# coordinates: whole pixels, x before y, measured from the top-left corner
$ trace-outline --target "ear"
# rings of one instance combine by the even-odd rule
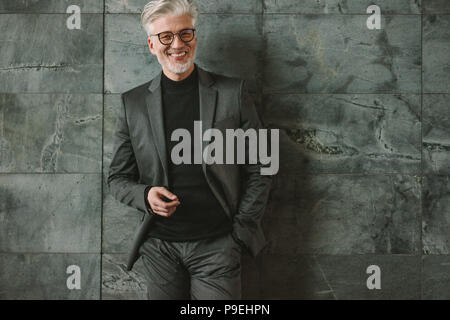
[[[151,37],[149,37],[148,36],[147,41],[149,48],[150,52],[154,55],[156,54],[154,46],[154,42],[153,42]]]

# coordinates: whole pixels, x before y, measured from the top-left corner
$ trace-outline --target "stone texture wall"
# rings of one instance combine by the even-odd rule
[[[276,178],[263,224],[270,245],[257,259],[243,256],[244,299],[450,299],[450,117],[450,1],[444,0],[219,0],[197,0],[201,15],[198,26],[199,40],[196,63],[208,70],[250,80],[260,116],[266,126],[280,129],[280,172]],[[145,34],[139,23],[140,11],[148,0],[0,0],[0,299],[143,299],[146,291],[140,260],[131,272],[125,271],[126,258],[140,214],[111,197],[105,182],[112,150],[112,136],[120,93],[147,81],[160,70],[158,62],[148,51]],[[372,4],[380,5],[382,15],[381,30],[368,30],[366,8]],[[68,30],[66,8],[73,3],[81,8],[81,30]],[[367,269],[372,264],[381,268],[381,290],[370,290],[366,287]],[[81,290],[68,290],[66,267],[77,264],[81,270]]]

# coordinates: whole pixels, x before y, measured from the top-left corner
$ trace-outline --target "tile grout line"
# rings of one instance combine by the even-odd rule
[[[324,176],[328,175],[357,176],[370,176],[383,175],[387,176],[392,175],[415,176],[422,174],[419,170],[418,172],[314,172],[298,173],[294,172],[289,174],[285,172],[279,173],[276,175],[285,177],[287,176],[292,177],[292,175],[300,177],[313,176],[318,176],[322,175]],[[78,172],[41,172],[37,173],[29,172],[0,172],[0,176],[3,175],[34,175],[32,174],[41,175],[101,175],[102,173],[88,173]],[[444,177],[450,175],[447,173],[425,173],[422,175],[426,176],[430,175],[435,176],[442,176]]]
[[[274,256],[285,256],[290,257],[296,254],[299,256],[331,256],[333,257],[338,256],[342,257],[363,256],[372,256],[395,257],[417,257],[417,253],[412,252],[410,253],[390,253],[358,252],[349,253],[319,252],[306,251],[304,252],[272,253],[268,253],[265,255]],[[78,251],[54,251],[13,251],[0,251],[0,255],[67,255],[99,255],[101,251],[94,252],[90,252],[86,251],[82,252]],[[102,255],[128,255],[129,252],[125,252],[103,252]],[[439,256],[447,256],[449,255],[444,253],[442,254],[434,254],[430,256],[434,257]]]
[[[75,254],[80,255],[97,255],[101,254],[100,250],[96,252],[82,251],[0,251],[0,254],[7,255],[5,254],[14,255],[42,255],[47,254],[51,255],[55,254],[62,255],[71,255]],[[127,253],[119,252],[115,252],[111,253],[105,253],[108,254],[125,254]]]
[[[103,52],[102,61],[102,123],[102,128],[101,132],[102,138],[102,142],[101,171],[101,195],[100,222],[100,255],[99,290],[99,300],[102,300],[102,290],[103,252],[103,220],[104,192],[103,188],[104,182],[104,130],[105,106],[105,51],[105,0],[103,0],[102,26],[103,31],[102,34],[102,54]]]
[[[265,0],[260,0],[261,5],[260,14],[261,19],[260,20],[260,28],[262,43],[261,41],[262,51],[262,56],[260,56],[260,61],[261,71],[260,75],[261,77],[260,82],[258,86],[257,93],[259,95],[258,102],[260,107],[260,111],[265,111],[265,106],[264,108],[265,103],[263,98],[263,92],[265,71],[264,64],[266,48],[265,34],[264,33],[265,15],[264,4]],[[258,291],[258,295],[257,299],[263,299],[264,289],[262,269],[262,263],[256,263],[256,267],[258,271],[258,284],[259,282]]]
[[[423,79],[424,75],[423,70],[424,61],[423,50],[423,22],[424,18],[423,11],[423,6],[421,9],[420,30],[421,44],[421,76],[420,80],[421,82],[421,108],[420,123],[421,121],[420,130],[420,153],[421,159],[420,182],[420,188],[419,209],[420,215],[419,220],[420,222],[419,227],[420,243],[419,247],[420,251],[420,299],[423,300],[423,227],[423,185],[424,181],[423,180],[424,175],[423,164],[423,100],[424,96],[423,83]]]
[[[203,12],[199,11],[199,14],[204,15],[248,15],[260,15],[273,16],[278,15],[282,16],[286,15],[309,16],[367,16],[368,14],[364,12],[340,13],[335,12],[331,13],[303,12],[267,12],[261,13],[240,11],[234,12]],[[67,15],[67,13],[62,11],[60,12],[27,12],[16,11],[12,12],[0,12],[0,16],[3,15],[19,15],[17,14],[26,15]],[[128,12],[92,12],[82,12],[80,13],[95,15],[93,14],[102,15],[140,15],[140,12],[136,12],[132,11]],[[388,16],[421,16],[423,13],[400,13],[390,12],[383,15]],[[450,15],[450,12],[427,12],[427,14],[438,15]]]
[[[372,92],[374,93],[366,92],[351,92],[347,93],[343,92],[324,92],[316,93],[312,92],[278,91],[267,91],[262,94],[266,96],[271,95],[275,96],[278,95],[421,95],[421,92]],[[83,95],[81,96],[90,95],[120,95],[120,92],[69,92],[29,92],[0,92],[0,95]],[[448,92],[427,92],[426,95],[442,95],[449,94]],[[252,94],[258,94],[256,93],[249,92]]]

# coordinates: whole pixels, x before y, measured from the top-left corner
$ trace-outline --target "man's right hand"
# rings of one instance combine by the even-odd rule
[[[176,195],[172,193],[164,187],[152,187],[149,191],[147,200],[153,212],[161,216],[168,217],[172,215],[175,212],[176,208],[180,203]],[[163,199],[168,199],[168,201]]]

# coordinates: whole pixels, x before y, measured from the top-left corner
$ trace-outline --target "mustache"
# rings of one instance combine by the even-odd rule
[[[191,48],[189,47],[183,47],[185,48],[175,50],[167,49],[166,52],[167,53],[173,54],[174,52],[175,54],[180,53],[186,51],[186,52],[190,52]]]

